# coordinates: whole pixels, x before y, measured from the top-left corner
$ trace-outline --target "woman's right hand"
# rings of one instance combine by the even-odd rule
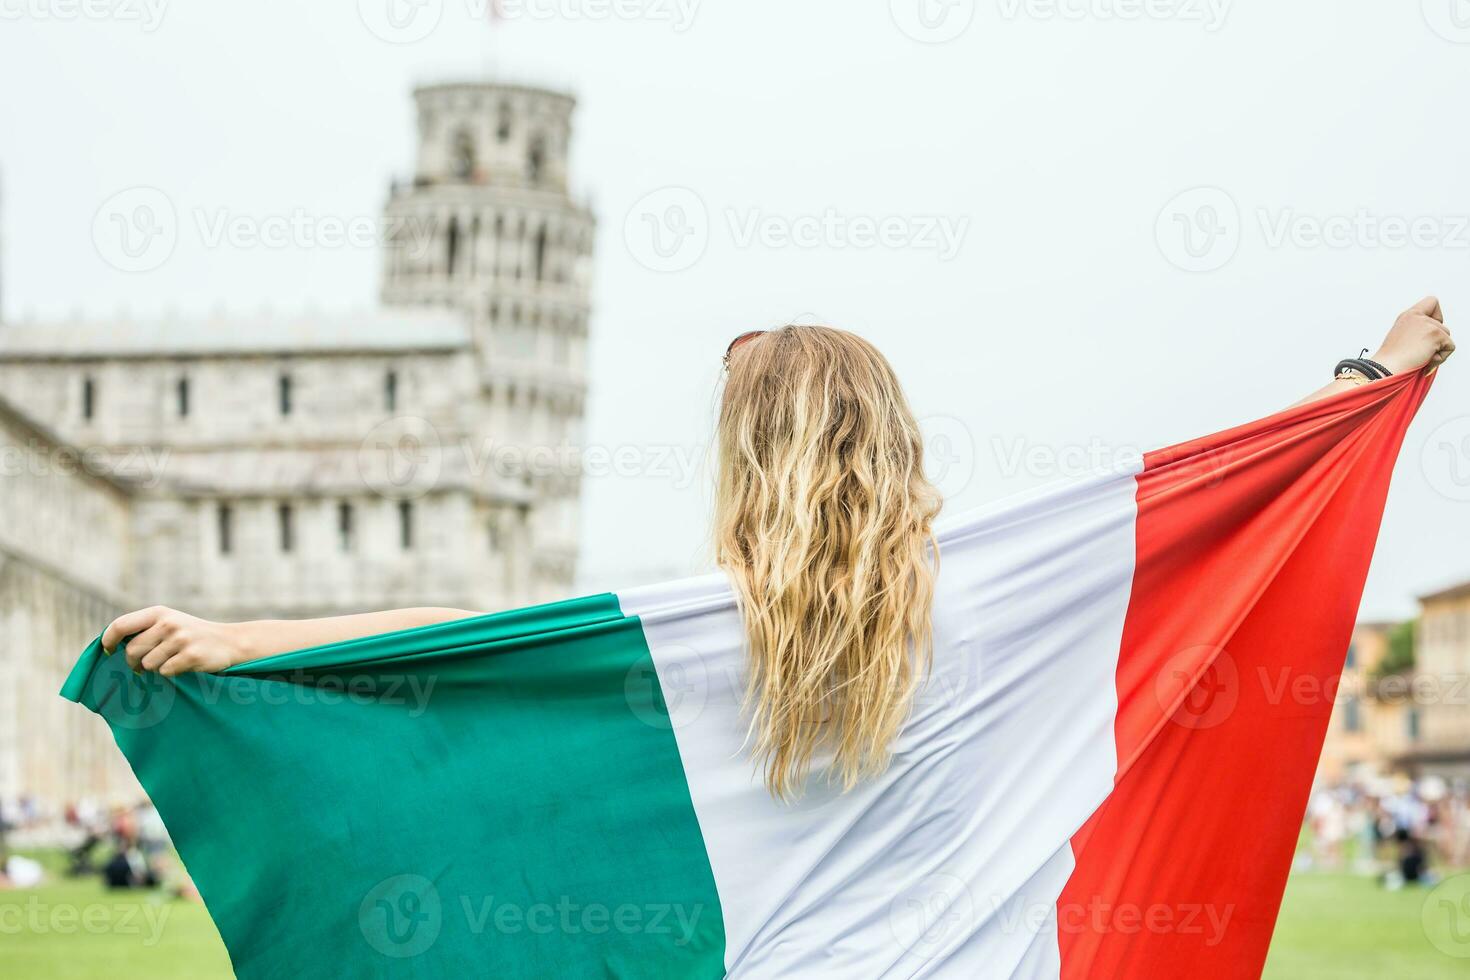
[[[1399,315],[1377,353],[1371,358],[1397,374],[1414,372],[1427,365],[1439,365],[1456,349],[1451,335],[1444,325],[1444,317],[1437,298],[1430,296]]]
[[[191,671],[216,672],[249,658],[241,624],[218,623],[201,619],[164,606],[152,606],[119,616],[106,628],[101,639],[104,652],[112,654],[126,637],[126,660],[135,672],[156,671],[165,676],[173,676]]]

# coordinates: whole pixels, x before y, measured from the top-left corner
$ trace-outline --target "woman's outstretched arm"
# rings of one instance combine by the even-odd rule
[[[1439,365],[1456,349],[1450,334],[1445,327],[1443,314],[1438,299],[1431,296],[1422,300],[1399,316],[1379,349],[1371,358],[1396,374],[1416,371],[1426,365]],[[1304,405],[1353,388],[1358,382],[1350,380],[1335,380],[1295,404]]]
[[[360,637],[481,615],[471,611],[435,607],[409,608],[307,620],[265,620],[236,623],[210,622],[160,605],[127,613],[113,621],[102,634],[103,651],[111,654],[127,636],[126,658],[135,671],[156,671],[166,677],[192,671],[215,672],[231,666],[298,649],[340,642]]]

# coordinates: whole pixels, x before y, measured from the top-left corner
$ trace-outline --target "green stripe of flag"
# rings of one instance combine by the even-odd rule
[[[487,976],[710,977],[723,975],[724,931],[719,899],[640,621],[621,615],[615,596],[603,595],[292,653],[215,675],[135,676],[120,656],[104,657],[93,643],[62,692],[102,715],[167,824],[242,977],[445,977]]]

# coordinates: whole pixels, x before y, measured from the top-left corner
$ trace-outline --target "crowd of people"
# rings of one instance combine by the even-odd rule
[[[70,804],[59,814],[46,813],[32,797],[24,797],[0,802],[0,888],[29,888],[41,883],[45,873],[41,863],[10,851],[9,842],[14,835],[64,848],[67,857],[64,873],[69,877],[98,877],[109,889],[165,889],[178,896],[193,897],[193,889],[176,857],[162,820],[153,805],[145,800],[131,806],[102,807],[89,799]]]
[[[1470,783],[1452,783],[1435,776],[1412,780],[1404,776],[1355,778],[1316,788],[1310,800],[1305,822],[1305,846],[1299,855],[1298,866],[1320,870],[1343,870],[1379,877],[1385,888],[1394,889],[1414,885],[1433,885],[1445,869],[1470,867]]]

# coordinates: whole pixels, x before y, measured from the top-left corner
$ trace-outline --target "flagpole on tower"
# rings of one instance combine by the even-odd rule
[[[498,54],[497,47],[501,26],[505,20],[502,0],[487,0],[487,28],[483,33],[481,42],[483,70],[486,80],[494,80],[498,64]]]

